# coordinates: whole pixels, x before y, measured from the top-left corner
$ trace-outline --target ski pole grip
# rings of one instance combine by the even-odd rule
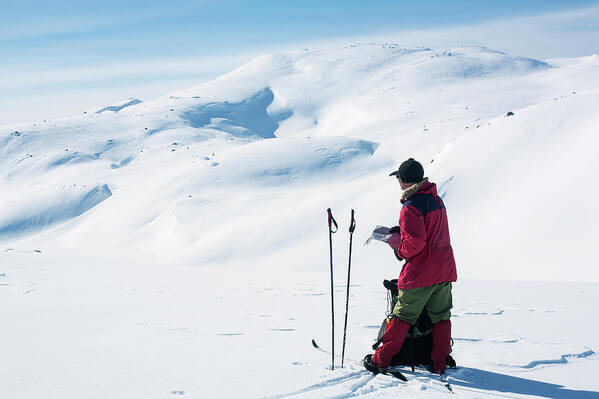
[[[336,233],[338,229],[338,225],[333,216],[330,208],[327,209],[328,219],[328,223],[329,229],[332,233]],[[335,227],[335,230],[332,230],[332,223]]]
[[[353,233],[355,229],[356,224],[355,221],[354,215],[354,211],[352,208],[351,213],[351,218],[349,230],[350,233]]]

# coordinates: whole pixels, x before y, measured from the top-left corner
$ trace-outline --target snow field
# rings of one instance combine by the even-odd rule
[[[461,368],[448,374],[455,392],[465,397],[599,397],[596,375],[598,345],[592,316],[597,298],[597,225],[591,205],[598,192],[592,179],[598,170],[596,133],[599,83],[598,57],[537,61],[479,48],[429,49],[370,44],[327,50],[264,55],[215,80],[150,101],[131,99],[68,118],[0,128],[0,312],[3,316],[0,385],[3,398],[84,398],[247,397],[435,397],[449,393],[441,382],[427,374],[406,372],[411,381],[406,385],[385,376],[372,376],[353,365],[332,371],[327,368],[330,359],[310,347],[312,337],[327,348],[330,343],[330,305],[326,208],[331,207],[341,229],[334,237],[337,351],[341,351],[349,213],[356,210],[347,355],[358,360],[368,353],[385,313],[385,295],[381,279],[397,277],[400,266],[384,244],[363,245],[375,224],[395,225],[399,212],[399,185],[387,175],[406,157],[419,158],[447,204],[453,246],[457,257],[459,281],[454,285],[454,354]]]

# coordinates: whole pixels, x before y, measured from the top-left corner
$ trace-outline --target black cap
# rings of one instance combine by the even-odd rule
[[[404,183],[418,183],[423,180],[424,176],[424,172],[423,167],[420,163],[412,158],[405,161],[399,166],[398,170],[391,173],[390,176],[399,176]]]

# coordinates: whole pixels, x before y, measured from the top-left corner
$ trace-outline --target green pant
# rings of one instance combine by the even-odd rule
[[[449,320],[451,315],[452,302],[451,283],[449,282],[442,283],[425,287],[399,290],[397,301],[394,307],[392,314],[398,318],[406,321],[414,325],[423,309],[426,309],[432,322],[436,323],[443,320]]]

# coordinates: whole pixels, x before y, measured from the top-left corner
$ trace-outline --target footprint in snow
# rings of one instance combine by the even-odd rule
[[[488,342],[493,343],[497,343],[506,344],[517,343],[521,341],[521,338],[498,339],[494,339],[488,340],[477,338],[459,338],[456,337],[452,338],[454,341],[469,342],[477,342],[484,343]]]
[[[463,314],[468,315],[502,315],[504,312],[504,310],[499,310],[495,312],[466,312]]]
[[[310,364],[307,362],[302,362],[296,361],[291,363],[293,364],[291,365],[300,366],[306,366]]]
[[[361,327],[368,329],[379,329],[382,327],[379,325],[364,325]]]
[[[495,311],[468,311],[461,313],[456,313],[451,316],[455,317],[478,316],[499,316],[504,314],[506,312],[502,309],[499,309]]]

